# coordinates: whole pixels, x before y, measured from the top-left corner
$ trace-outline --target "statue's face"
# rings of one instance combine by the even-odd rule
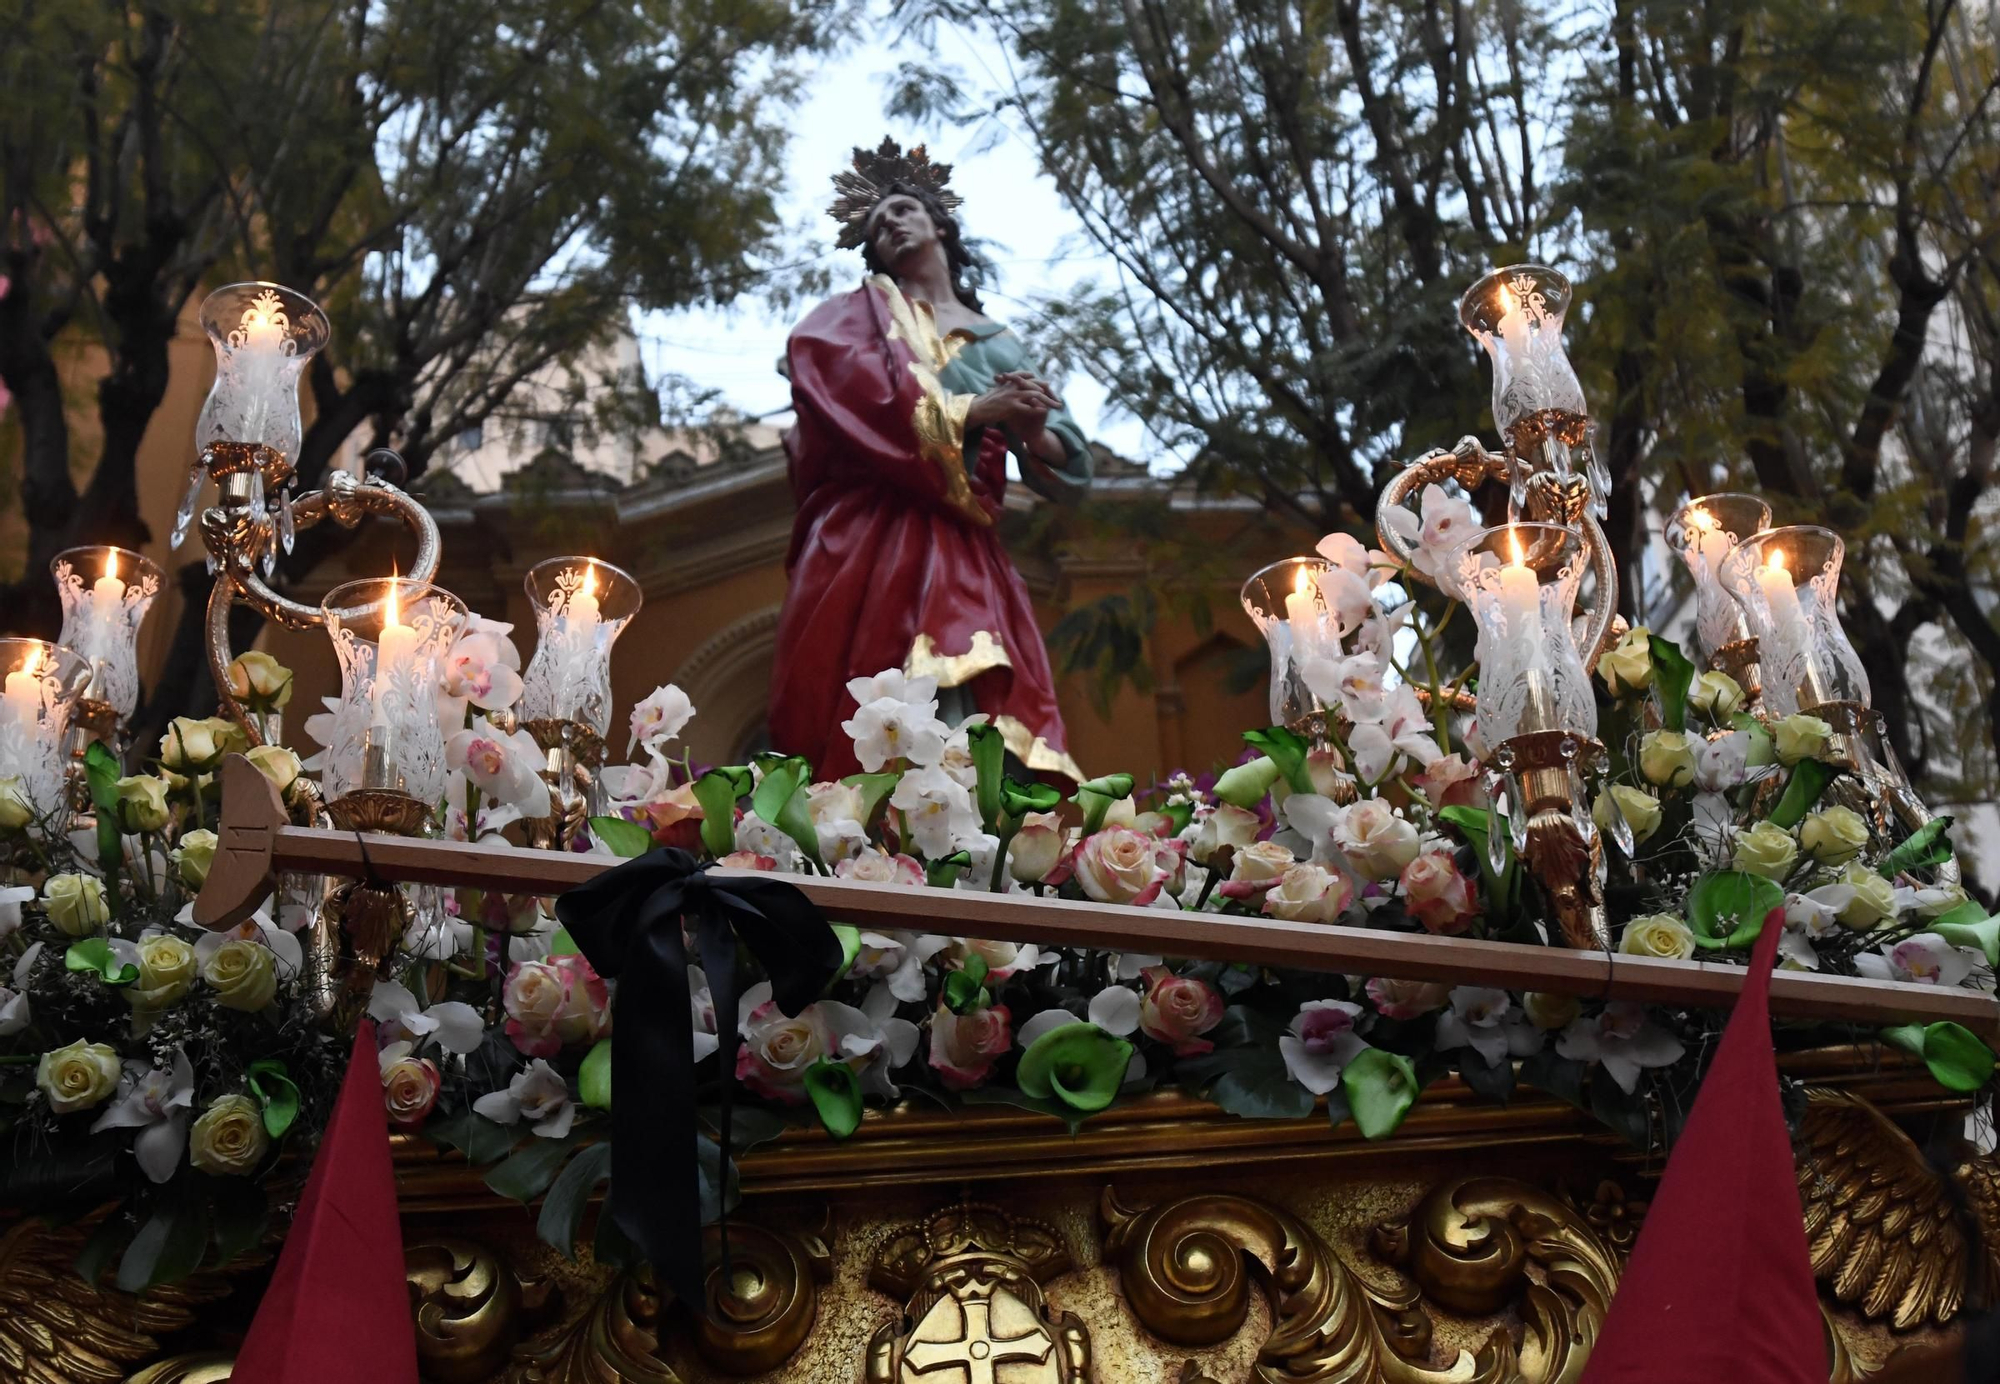
[[[921,201],[907,194],[897,193],[885,198],[871,211],[868,232],[869,243],[878,262],[894,271],[917,255],[934,252],[940,243],[937,228]]]

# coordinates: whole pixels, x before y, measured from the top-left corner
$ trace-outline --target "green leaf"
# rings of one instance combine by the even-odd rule
[[[803,757],[792,756],[781,759],[759,758],[759,764],[764,766],[764,776],[752,793],[752,808],[761,819],[783,831],[816,864],[823,864],[816,829],[811,819],[804,790],[810,781],[811,767]]]
[[[487,1118],[468,1108],[456,1116],[432,1119],[424,1125],[424,1133],[435,1141],[460,1150],[471,1164],[484,1166],[501,1160],[521,1139],[520,1131]]]
[[[1992,1078],[1996,1063],[1995,1052],[1969,1030],[1957,1023],[1943,1021],[1929,1025],[1924,1031],[1921,1055],[1934,1079],[1949,1090],[1964,1093],[1979,1091]]]
[[[1344,1091],[1337,1086],[1325,1095],[1325,1107],[1330,1126],[1337,1129],[1340,1125],[1352,1118],[1352,1112]]]
[[[748,766],[734,766],[709,770],[694,781],[693,792],[704,813],[701,826],[701,839],[710,856],[719,857],[733,851],[735,839],[735,813],[737,800],[751,791],[752,776]]]
[[[1952,859],[1954,853],[1948,835],[1953,819],[1948,815],[1941,815],[1926,822],[1887,855],[1879,867],[1879,873],[1886,878],[1894,878],[1897,874],[1917,868],[1942,864]]]
[[[268,1200],[263,1187],[251,1178],[218,1178],[212,1192],[212,1228],[217,1264],[226,1264],[238,1256],[256,1250],[261,1243],[268,1220]]]
[[[612,1038],[603,1038],[594,1044],[579,1066],[576,1083],[579,1102],[589,1108],[610,1111],[612,1107]]]
[[[1510,1099],[1515,1085],[1515,1073],[1512,1061],[1504,1057],[1498,1062],[1491,1062],[1475,1048],[1468,1046],[1458,1051],[1458,1069],[1460,1077],[1470,1089],[1484,1098],[1504,1103]]]
[[[1441,808],[1436,815],[1458,830],[1472,847],[1481,873],[1488,908],[1496,913],[1503,910],[1513,869],[1513,851],[1510,837],[1503,832],[1502,849],[1506,864],[1497,875],[1490,862],[1488,846],[1491,810],[1462,805]]]
[[[1575,1106],[1583,1107],[1583,1083],[1586,1065],[1578,1060],[1561,1057],[1552,1046],[1541,1050],[1522,1061],[1519,1072],[1520,1081],[1557,1097]]]
[[[1372,1047],[1358,1054],[1342,1071],[1342,1087],[1358,1128],[1365,1139],[1374,1140],[1393,1134],[1414,1104],[1420,1089],[1414,1064],[1403,1055]]]
[[[1280,768],[1271,756],[1266,755],[1231,768],[1218,777],[1213,793],[1219,800],[1247,810],[1254,809],[1281,776]]]
[[[820,1058],[806,1071],[803,1084],[823,1126],[837,1139],[846,1139],[859,1127],[862,1111],[862,1096],[856,1074],[849,1064]]]
[[[1015,1077],[1022,1093],[1042,1099],[1054,1099],[1074,1110],[1089,1112],[1105,1109],[1116,1097],[1135,1050],[1131,1042],[1113,1035],[1092,1023],[1065,1024],[1041,1036],[1023,1052]]]
[[[983,722],[966,727],[969,751],[977,776],[975,797],[986,833],[998,834],[1003,804],[1002,780],[1005,754],[1004,738],[996,725]]]
[[[1984,952],[1990,966],[2000,966],[2000,916],[1988,917],[1975,921],[1951,921],[1956,918],[1963,919],[1968,908],[1972,917],[1985,913],[1983,908],[1969,900],[1933,922],[1932,929],[1953,946],[1974,947]]]
[[[550,956],[580,955],[580,949],[565,927],[558,926],[551,937]]]
[[[966,1106],[1003,1105],[1032,1111],[1060,1121],[1074,1134],[1080,1130],[1089,1113],[1075,1109],[1052,1097],[1036,1097],[1003,1084],[976,1088],[956,1093],[956,1098]]]
[[[1185,1082],[1194,1075],[1199,1093],[1229,1113],[1243,1118],[1296,1119],[1311,1114],[1315,1103],[1313,1095],[1292,1079],[1280,1053],[1274,1048],[1240,1048],[1212,1053],[1193,1061],[1176,1064],[1176,1074]]]
[[[123,1215],[115,1213],[105,1217],[98,1225],[80,1251],[72,1267],[77,1276],[85,1282],[95,1286],[99,1284],[105,1269],[130,1241],[131,1231]]]
[[[1112,804],[1130,795],[1134,782],[1133,775],[1121,773],[1103,776],[1079,784],[1076,794],[1071,799],[1083,812],[1083,834],[1087,836],[1099,830],[1106,814]]]
[[[1306,763],[1311,746],[1305,738],[1287,728],[1275,726],[1246,732],[1241,737],[1252,746],[1265,752],[1294,791],[1302,793],[1315,792]]]
[[[549,1189],[537,1222],[537,1237],[573,1261],[577,1239],[593,1188],[610,1177],[613,1146],[609,1143],[594,1143],[585,1148],[564,1167]]]
[[[613,816],[593,816],[588,819],[593,836],[614,854],[623,858],[634,858],[645,854],[653,848],[655,843],[650,833],[637,823]]]
[[[86,784],[96,814],[98,863],[106,878],[107,898],[117,898],[116,879],[122,864],[122,841],[118,823],[117,781],[122,775],[122,769],[115,755],[100,741],[93,741],[86,750],[84,763]]]
[[[121,962],[116,958],[108,941],[102,937],[86,937],[72,943],[65,952],[65,964],[68,971],[80,973],[95,973],[107,984],[118,986],[130,985],[137,980],[140,974],[138,966],[129,961]]]
[[[300,1109],[300,1094],[297,1086],[289,1077],[285,1063],[278,1059],[260,1059],[251,1063],[247,1070],[247,1084],[260,1105],[266,1133],[273,1139],[282,1138],[296,1120]]]
[[[929,887],[938,888],[953,888],[961,871],[973,864],[969,851],[961,850],[926,863],[926,880]]]
[[[872,830],[876,815],[893,791],[902,776],[900,771],[893,772],[859,773],[847,776],[840,781],[859,790],[861,799],[861,824]]]
[[[1589,1095],[1589,1107],[1592,1114],[1623,1137],[1632,1147],[1643,1150],[1650,1145],[1650,1123],[1643,1091],[1627,1093],[1601,1069],[1591,1077]]]
[[[969,954],[960,968],[945,973],[942,986],[942,997],[946,1006],[955,1013],[964,1014],[988,1007],[992,998],[983,983],[988,973],[988,967],[983,957],[975,952]]]
[[[1710,871],[1699,878],[1687,897],[1687,920],[1694,933],[1697,946],[1706,949],[1741,948],[1755,941],[1769,912],[1784,905],[1784,891],[1777,883],[1764,877],[1740,871]]]
[[[574,1130],[562,1139],[535,1138],[496,1166],[487,1174],[484,1184],[497,1195],[523,1203],[530,1202],[547,1188],[580,1138],[580,1134]]]
[[[121,1259],[115,1283],[121,1292],[136,1293],[183,1278],[199,1266],[208,1242],[206,1208],[199,1200],[185,1192],[171,1191],[163,1195],[148,1219],[141,1225]]]
[[[1678,733],[1685,730],[1688,705],[1687,694],[1696,674],[1695,665],[1675,642],[1654,634],[1649,639],[1654,694],[1665,729]]]
[[[1837,775],[1837,770],[1814,758],[1799,761],[1793,769],[1783,794],[1769,816],[1771,822],[1788,830],[1797,826],[1812,809],[1826,788]]]

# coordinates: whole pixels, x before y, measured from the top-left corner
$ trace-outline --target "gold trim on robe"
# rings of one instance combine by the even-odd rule
[[[932,635],[919,632],[902,669],[907,677],[933,677],[940,689],[959,687],[993,668],[1012,668],[1011,659],[999,638],[987,630],[977,630],[972,633],[969,650],[958,654],[940,654]]]
[[[1035,734],[1020,720],[1007,714],[993,717],[993,722],[1000,731],[1007,748],[1031,771],[1059,773],[1076,783],[1083,783],[1086,777],[1071,756],[1050,746],[1044,737]]]
[[[940,335],[930,305],[910,302],[890,276],[879,274],[870,277],[868,283],[884,295],[891,320],[889,339],[903,341],[914,355],[909,367],[923,394],[911,419],[920,455],[938,467],[946,482],[946,501],[964,518],[980,527],[991,527],[994,521],[972,493],[965,466],[964,451],[967,414],[975,396],[947,391],[937,376],[963,348],[961,338]]]

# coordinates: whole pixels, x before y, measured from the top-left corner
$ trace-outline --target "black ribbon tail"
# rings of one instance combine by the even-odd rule
[[[711,999],[717,1018],[717,1056],[720,1076],[717,1120],[718,1170],[718,1233],[723,1283],[729,1283],[731,1274],[728,1233],[732,1100],[740,1035],[737,1019],[739,1005],[736,938],[727,918],[717,909],[703,905],[695,910],[695,931],[708,978]]]

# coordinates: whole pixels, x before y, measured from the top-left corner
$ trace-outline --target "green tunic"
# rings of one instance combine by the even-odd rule
[[[949,337],[961,344],[955,357],[939,374],[940,384],[953,393],[983,394],[992,388],[999,373],[1034,369],[1017,335],[1001,324],[983,324],[975,328],[954,330]],[[1092,456],[1080,427],[1065,408],[1050,412],[1045,426],[1062,441],[1065,457],[1058,468],[1037,455],[1032,462],[1021,456],[1025,448],[1010,448],[1020,460],[1020,469],[1029,486],[1051,500],[1065,500],[1088,486],[1092,475]],[[981,429],[970,429],[965,438],[965,463],[969,475],[976,469]]]

